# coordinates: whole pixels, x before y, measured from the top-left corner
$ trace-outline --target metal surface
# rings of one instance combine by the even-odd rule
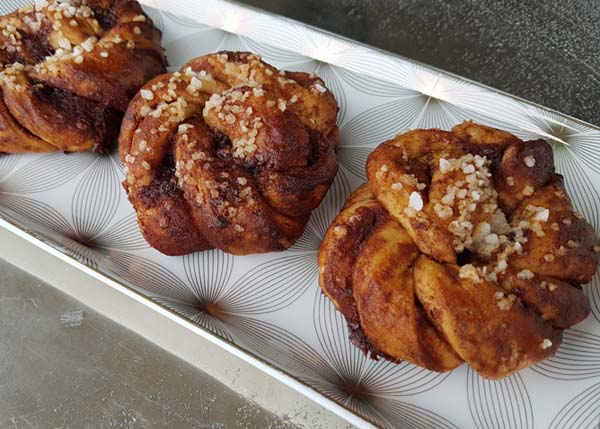
[[[222,429],[237,428],[293,428],[291,424],[267,412],[197,369],[90,309],[40,280],[0,260],[0,428],[153,428],[157,427]]]
[[[511,0],[307,0],[300,1],[279,0],[237,0],[243,3],[286,16],[466,77],[600,126],[600,3],[596,0],[533,0],[529,1]]]

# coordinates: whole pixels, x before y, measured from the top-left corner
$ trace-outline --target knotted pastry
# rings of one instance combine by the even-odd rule
[[[593,229],[573,207],[565,191],[562,176],[555,173],[552,150],[544,140],[525,142],[508,133],[465,121],[450,132],[435,129],[410,131],[382,144],[369,155],[366,169],[369,182],[355,191],[327,231],[319,252],[320,285],[348,322],[352,343],[373,355],[396,361],[405,360],[435,371],[449,371],[465,361],[486,378],[501,378],[553,355],[561,343],[563,330],[585,319],[591,310],[580,285],[591,280],[598,266],[600,249]]]
[[[5,153],[101,150],[116,137],[122,113],[126,110],[129,100],[146,81],[165,70],[166,62],[160,42],[162,36],[135,0],[55,0],[34,6],[27,6],[13,13],[0,17],[0,151]]]
[[[123,123],[119,143],[120,154],[127,171],[124,186],[135,209],[142,233],[150,245],[167,255],[179,255],[214,247],[236,255],[283,250],[291,246],[301,234],[313,209],[321,202],[337,172],[336,148],[338,137],[336,118],[338,108],[334,97],[316,76],[302,73],[279,71],[249,52],[223,52],[197,58],[184,65],[180,72],[162,75],[147,83],[131,102]]]

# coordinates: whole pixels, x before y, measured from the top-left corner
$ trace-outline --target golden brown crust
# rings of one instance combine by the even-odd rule
[[[167,255],[184,254],[210,249],[211,247],[204,239],[191,217],[190,207],[177,187],[176,182],[167,174],[163,173],[149,185],[140,191],[136,199],[138,210],[137,220],[144,237],[151,237],[153,247]],[[178,242],[177,252],[173,252],[173,241]]]
[[[322,288],[348,322],[352,342],[366,352],[392,360],[407,360],[436,371],[450,370],[462,362],[428,322],[421,307],[414,307],[414,291],[412,285],[412,263],[418,254],[417,249],[401,226],[390,217],[365,184],[353,192],[346,204],[327,232],[319,251],[320,281]],[[407,278],[410,283],[401,285],[400,280]]]
[[[344,207],[335,219],[327,231],[319,250],[318,259],[320,268],[319,281],[323,291],[332,301],[336,307],[344,316],[348,324],[351,341],[358,347],[375,355],[381,354],[366,338],[360,326],[359,318],[353,293],[353,285],[352,278],[353,268],[362,243],[378,225],[388,220],[389,216],[381,205],[374,197],[368,185],[365,184],[356,189],[349,197]]]
[[[461,141],[461,147],[468,152],[486,157],[496,162],[500,156],[501,157],[505,149],[511,144],[521,142],[517,137],[505,131],[475,123],[475,122],[468,120],[454,126],[450,132]]]
[[[450,370],[464,360],[485,377],[501,378],[552,355],[560,344],[562,330],[582,321],[590,313],[590,305],[580,285],[590,281],[597,269],[600,255],[593,228],[574,209],[565,189],[562,177],[555,173],[551,147],[542,140],[523,142],[511,134],[467,121],[454,127],[452,131],[420,130],[410,131],[382,144],[372,152],[367,162],[368,185],[363,185],[350,198],[327,232],[319,252],[320,286],[347,319],[353,337],[365,339],[357,344],[365,350],[392,360],[406,360],[436,371]],[[355,214],[360,210],[368,215],[359,223]]]
[[[530,279],[519,278],[519,270],[510,266],[504,273],[499,276],[499,283],[505,291],[513,293],[522,300],[525,305],[531,308],[554,327],[562,329],[568,328],[584,320],[590,313],[590,303],[580,287],[552,277],[538,275]]]
[[[400,135],[382,144],[370,154],[366,168],[367,174],[372,191],[392,216],[404,226],[417,245],[424,253],[433,255],[437,259],[448,262],[455,262],[456,258],[450,234],[443,230],[424,216],[408,216],[405,212],[405,208],[409,206],[409,197],[415,192],[420,193],[421,187],[430,184],[430,167],[438,161],[437,156],[443,156],[452,157],[460,150],[458,146],[459,142],[451,133],[439,130],[417,130]]]
[[[172,255],[189,253],[190,246],[196,250],[215,247],[233,254],[247,254],[282,250],[291,246],[301,234],[312,211],[322,200],[337,172],[335,149],[337,145],[336,100],[317,77],[294,73],[295,79],[265,63],[258,56],[243,52],[223,52],[197,58],[185,64],[180,72],[159,76],[147,83],[131,102],[123,121],[119,142],[119,152],[127,171],[125,188],[140,220],[151,217],[140,198],[149,187],[156,190],[160,172],[166,171],[171,185],[161,198],[185,201],[188,213],[164,213],[158,225],[140,222],[146,240],[163,253]],[[170,231],[170,224],[179,216],[180,225],[192,225],[197,238],[191,240],[197,248]]]
[[[523,200],[527,198],[528,188],[533,189],[533,193],[550,181],[554,175],[554,162],[552,148],[543,140],[522,142],[518,141],[508,147],[503,154],[501,162],[497,172],[495,184],[499,195],[499,200],[503,211],[507,214],[512,213]],[[525,163],[524,159],[536,160],[531,168]]]
[[[22,148],[22,152],[52,152],[56,150],[56,147],[32,134],[20,125],[12,116],[4,103],[0,103],[0,152],[11,153],[16,152],[16,148]]]
[[[130,99],[143,83],[157,74],[164,72],[166,63],[160,43],[161,35],[135,0],[90,0],[86,2],[74,0],[69,3],[53,1],[43,6],[28,6],[0,18],[0,91],[0,152],[16,153],[31,152],[103,150],[117,134],[120,115],[126,109]]]
[[[352,277],[353,285],[353,293],[360,319],[360,325],[370,342],[380,351],[399,360],[405,360],[435,371],[448,371],[460,365],[462,361],[447,342],[438,333],[428,320],[423,309],[415,298],[415,282],[413,278],[413,265],[419,254],[419,250],[403,228],[395,221],[390,219],[373,231],[372,235],[364,242],[356,260]]]
[[[389,218],[385,210],[374,197],[368,185],[364,184],[355,190],[349,197],[344,207],[327,230],[319,250],[320,283],[324,292],[331,300],[351,325],[357,325],[359,320],[352,289],[352,271],[362,243],[372,232],[376,227]]]
[[[550,182],[536,191],[532,196],[523,200],[513,214],[511,222],[515,225],[522,221],[527,221],[540,227],[527,233],[528,241],[523,244],[523,252],[512,256],[510,265],[522,269],[530,269],[540,275],[554,277],[578,284],[590,282],[598,267],[599,254],[593,250],[596,241],[594,229],[579,213],[575,211],[564,187],[562,177],[553,174]],[[534,222],[540,208],[548,208],[547,222]]]
[[[421,254],[415,265],[415,273],[414,277],[417,296],[425,308],[430,320],[444,336],[458,354],[483,376],[493,379],[503,377],[553,355],[560,344],[562,336],[560,331],[545,323],[534,313],[528,310],[518,298],[508,309],[499,308],[497,294],[504,292],[501,288],[487,281],[476,282],[459,277],[459,268],[454,265],[443,265]],[[548,348],[543,346],[545,340],[550,341]]]

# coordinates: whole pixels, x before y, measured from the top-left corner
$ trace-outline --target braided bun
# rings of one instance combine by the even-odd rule
[[[0,18],[0,90],[0,151],[9,153],[101,150],[116,137],[120,116],[126,109],[130,99],[144,82],[165,70],[166,61],[160,44],[161,34],[134,0],[79,0],[63,1],[53,0],[42,5],[28,6]]]
[[[321,287],[347,319],[353,342],[366,351],[393,360],[405,360],[435,371],[448,371],[465,361],[486,378],[501,378],[553,355],[562,341],[562,330],[584,320],[591,310],[580,285],[591,280],[598,266],[599,258],[594,230],[573,207],[564,187],[563,178],[554,172],[552,150],[544,140],[523,142],[511,134],[465,121],[450,132],[439,130],[417,130],[408,132],[382,144],[370,154],[367,164],[368,183],[354,192],[327,232],[319,253]]]
[[[251,53],[224,52],[194,59],[183,66],[180,72],[162,75],[147,83],[130,104],[122,126],[119,148],[127,173],[124,185],[137,214],[140,227],[147,241],[164,254],[178,255],[214,247],[235,254],[259,253],[287,249],[301,234],[313,209],[321,202],[337,173],[336,148],[338,137],[336,122],[337,105],[334,97],[317,77],[308,74],[279,71]]]

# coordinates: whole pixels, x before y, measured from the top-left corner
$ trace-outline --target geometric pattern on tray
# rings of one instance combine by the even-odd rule
[[[553,146],[557,170],[565,175],[568,194],[597,232],[600,228],[600,129],[450,75],[337,38],[292,22],[221,1],[171,0],[163,11],[147,9],[164,34],[164,42],[172,71],[190,58],[220,50],[247,50],[260,53],[266,61],[279,68],[318,73],[335,94],[340,106],[340,171],[324,202],[313,214],[305,233],[292,249],[281,253],[236,257],[215,250],[178,257],[167,257],[148,247],[139,232],[132,209],[120,184],[125,174],[116,153],[103,156],[91,154],[0,155],[0,216],[90,267],[106,273],[219,336],[260,357],[371,422],[382,427],[496,427],[529,428],[597,427],[600,421],[600,275],[584,288],[592,305],[592,315],[574,329],[565,331],[563,343],[555,357],[500,381],[486,381],[465,365],[448,374],[437,374],[412,365],[369,360],[349,343],[345,321],[318,289],[316,253],[323,234],[351,191],[365,180],[364,163],[373,147],[407,128],[447,128],[466,119],[508,130],[523,139],[546,138]],[[3,14],[27,2],[11,0],[0,5]]]

